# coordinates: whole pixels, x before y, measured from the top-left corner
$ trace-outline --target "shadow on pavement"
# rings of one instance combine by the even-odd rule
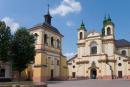
[[[63,81],[46,81],[47,84],[54,84],[63,83]]]

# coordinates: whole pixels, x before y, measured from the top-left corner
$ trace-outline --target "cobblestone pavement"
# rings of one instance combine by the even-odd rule
[[[130,87],[130,80],[80,80],[78,81],[51,81],[47,82],[48,86],[49,87]]]

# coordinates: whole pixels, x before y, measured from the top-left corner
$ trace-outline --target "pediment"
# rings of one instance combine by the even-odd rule
[[[100,33],[94,31],[94,32],[89,33],[87,36],[88,37],[99,37],[100,35]]]

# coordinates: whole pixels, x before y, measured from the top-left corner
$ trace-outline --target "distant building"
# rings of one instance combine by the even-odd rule
[[[102,32],[100,33],[96,32],[95,30],[91,32],[89,32],[87,31],[83,22],[78,30],[78,41],[77,45],[78,47],[77,51],[77,55],[68,61],[69,73],[69,77],[74,78],[82,78],[87,79],[85,78],[96,79],[112,79],[119,78],[130,79],[130,42],[124,39],[116,40],[115,37],[115,26],[110,17],[106,18],[105,18],[103,22]]]
[[[9,62],[4,63],[0,61],[0,82],[3,81],[11,81],[12,76],[12,72],[11,63]]]
[[[65,80],[67,77],[67,61],[66,57],[62,55],[62,40],[63,36],[59,31],[58,29],[52,26],[51,21],[52,18],[49,12],[49,8],[48,11],[48,12],[45,16],[44,14],[45,21],[44,23],[38,24],[33,27],[34,28],[29,29],[30,33],[34,34],[36,37],[36,43],[35,41],[36,47],[35,45],[36,49],[36,54],[34,63],[33,72],[33,79],[34,81],[38,81],[55,80]]]

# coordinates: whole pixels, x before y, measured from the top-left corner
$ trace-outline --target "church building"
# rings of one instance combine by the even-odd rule
[[[110,17],[105,17],[103,23],[102,29],[101,32],[91,31],[87,31],[83,22],[78,30],[77,53],[74,57],[69,60],[68,59],[69,75],[70,78],[85,79],[119,79],[117,78],[126,79],[130,79],[130,42],[124,39],[119,39],[118,41],[115,37],[115,26],[113,22]]]
[[[48,11],[46,15],[44,15],[45,21],[42,23],[36,25],[30,29],[29,28],[30,33],[34,34],[36,36],[36,40],[35,44],[36,54],[33,66],[33,81],[35,82],[39,82],[49,80],[65,80],[67,77],[67,60],[65,56],[63,56],[62,51],[62,40],[63,36],[59,31],[57,28],[53,27],[51,22],[52,16],[50,14],[49,9],[48,7]]]

